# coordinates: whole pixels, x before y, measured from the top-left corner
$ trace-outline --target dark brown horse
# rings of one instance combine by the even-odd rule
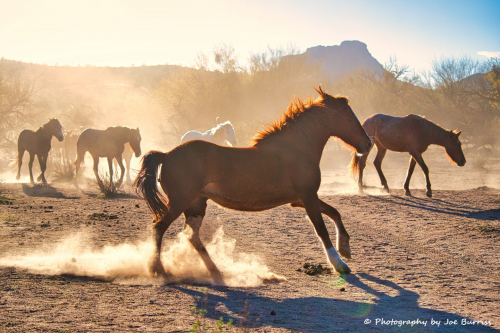
[[[338,272],[350,272],[349,267],[343,262],[332,243],[321,214],[326,214],[335,222],[337,231],[337,250],[345,257],[350,258],[349,236],[344,227],[338,211],[318,198],[321,175],[319,165],[324,146],[332,135],[340,138],[359,153],[368,152],[373,145],[344,97],[332,97],[319,88],[315,90],[321,95],[315,102],[311,99],[304,103],[298,98],[291,103],[281,120],[256,135],[252,146],[245,148],[225,147],[199,140],[190,141],[175,148],[167,153],[151,151],[143,157],[141,169],[134,183],[137,193],[144,198],[155,218],[152,236],[155,252],[149,263],[150,274],[168,276],[161,262],[160,255],[163,235],[171,223],[181,214],[185,214],[185,225],[193,229],[189,241],[200,255],[212,277],[218,283],[223,283],[222,275],[210,257],[198,236],[209,198],[224,207],[244,211],[262,211],[286,204],[305,209],[324,247],[328,260]],[[161,169],[159,182],[168,199],[162,196],[157,186],[158,168],[161,164]]]
[[[389,188],[381,168],[382,161],[385,155],[387,150],[399,152],[409,152],[411,156],[410,163],[404,187],[406,195],[410,196],[409,183],[416,164],[417,162],[424,172],[426,180],[427,196],[432,197],[431,184],[429,178],[429,171],[421,155],[427,150],[429,145],[434,144],[438,145],[444,148],[446,153],[453,162],[459,166],[464,166],[466,162],[461,146],[459,138],[461,131],[454,131],[445,129],[435,123],[420,116],[411,114],[404,117],[395,117],[382,114],[375,114],[364,120],[363,127],[374,143],[377,148],[377,153],[374,164],[385,190],[389,193]],[[369,152],[361,156],[355,155],[350,165],[351,170],[354,175],[357,170],[359,192],[363,192],[363,184],[362,182],[363,172]]]
[[[40,165],[41,173],[37,179],[37,182],[41,180],[43,184],[47,184],[44,174],[47,166],[47,160],[48,154],[51,148],[51,140],[54,135],[59,141],[64,141],[64,136],[62,131],[62,127],[59,121],[55,118],[49,120],[49,122],[39,128],[36,132],[28,129],[22,131],[18,138],[18,154],[15,161],[18,167],[18,172],[16,178],[19,181],[24,152],[28,151],[30,155],[29,165],[30,182],[34,184],[32,169],[33,162],[36,154]]]
[[[120,167],[121,171],[120,179],[117,183],[118,188],[123,181],[124,171],[123,160],[122,156],[124,149],[124,144],[129,143],[138,158],[141,154],[141,150],[140,146],[141,136],[138,128],[134,129],[119,126],[117,127],[110,127],[105,130],[86,129],[79,137],[77,143],[77,158],[74,164],[76,168],[75,177],[75,185],[80,166],[84,161],[84,156],[87,151],[92,155],[94,163],[93,170],[98,182],[101,183],[98,173],[98,165],[100,157],[106,157],[108,162],[109,169],[110,183],[113,184],[113,159],[116,159]]]

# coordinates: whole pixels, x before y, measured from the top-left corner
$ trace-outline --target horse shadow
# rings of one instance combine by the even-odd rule
[[[404,197],[393,195],[392,194],[391,199],[397,199],[401,201],[389,200],[384,197],[374,196],[370,196],[370,198],[381,201],[387,204],[395,204],[403,206],[421,209],[437,213],[458,216],[456,217],[461,217],[485,220],[500,220],[500,209],[478,210],[476,207],[459,205],[440,199],[434,199],[411,197]],[[435,203],[440,203],[447,208],[438,208]]]
[[[233,321],[233,325],[248,328],[257,328],[268,326],[275,328],[304,332],[327,332],[351,330],[359,332],[371,331],[398,332],[402,331],[421,332],[431,332],[449,329],[458,332],[468,332],[472,329],[476,332],[490,332],[497,331],[489,326],[477,325],[462,325],[463,320],[471,322],[472,320],[450,312],[421,307],[418,303],[419,295],[388,280],[384,280],[364,273],[346,275],[344,281],[349,292],[354,293],[354,298],[366,298],[366,301],[354,301],[334,298],[316,297],[308,297],[273,299],[260,295],[260,288],[256,288],[249,292],[221,287],[213,288],[218,291],[218,295],[210,294],[205,295],[203,292],[178,286],[171,287],[191,296],[195,299],[197,309],[207,309],[206,316],[217,320],[222,317],[224,322]],[[385,286],[393,289],[389,293],[375,290],[370,285]],[[369,293],[369,297],[360,297],[353,286]],[[340,293],[338,286],[333,286],[332,293]],[[359,278],[369,281],[369,285]],[[391,296],[395,291],[397,295]],[[451,322],[454,324],[444,325]]]
[[[47,184],[45,185],[38,184],[31,186],[27,184],[22,184],[23,193],[31,197],[50,197],[54,198],[75,199],[79,199],[79,197],[71,196],[69,197],[50,185]]]

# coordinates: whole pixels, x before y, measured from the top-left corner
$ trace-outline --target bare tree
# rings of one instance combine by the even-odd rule
[[[27,127],[35,123],[37,118],[44,112],[45,106],[37,94],[37,78],[24,78],[17,72],[7,74],[0,63],[0,119],[3,119],[0,123],[0,147],[14,147],[19,130],[23,127]]]

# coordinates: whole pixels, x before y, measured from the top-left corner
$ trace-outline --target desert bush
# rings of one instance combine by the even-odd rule
[[[73,164],[69,162],[65,161],[61,159],[50,160],[50,165],[48,166],[51,170],[51,177],[53,182],[58,183],[69,183],[73,181],[75,176],[75,168]],[[83,172],[79,173],[83,175]]]
[[[122,187],[124,183],[112,182],[110,179],[108,172],[103,173],[99,173],[99,180],[96,179],[94,184],[99,191],[103,194],[105,198],[112,198],[117,196],[119,191]],[[113,177],[115,180],[119,179],[119,172],[115,170]]]

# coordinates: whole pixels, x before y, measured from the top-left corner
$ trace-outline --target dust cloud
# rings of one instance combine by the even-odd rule
[[[33,273],[52,275],[70,275],[95,278],[120,284],[139,285],[157,285],[173,283],[186,283],[213,284],[212,280],[200,257],[188,241],[189,235],[185,232],[179,233],[175,242],[171,245],[164,244],[162,260],[166,270],[172,273],[173,279],[154,278],[149,275],[146,264],[153,250],[152,242],[141,241],[134,243],[126,243],[115,245],[109,245],[99,248],[94,245],[90,234],[85,232],[79,232],[62,240],[53,246],[53,250],[46,250],[47,244],[41,249],[30,249],[23,255],[0,258],[0,265],[25,269]],[[268,282],[285,280],[270,271],[260,258],[254,255],[234,252],[236,240],[225,237],[221,226],[216,232],[212,240],[206,247],[212,258],[223,274],[226,285],[233,287],[256,287]]]

